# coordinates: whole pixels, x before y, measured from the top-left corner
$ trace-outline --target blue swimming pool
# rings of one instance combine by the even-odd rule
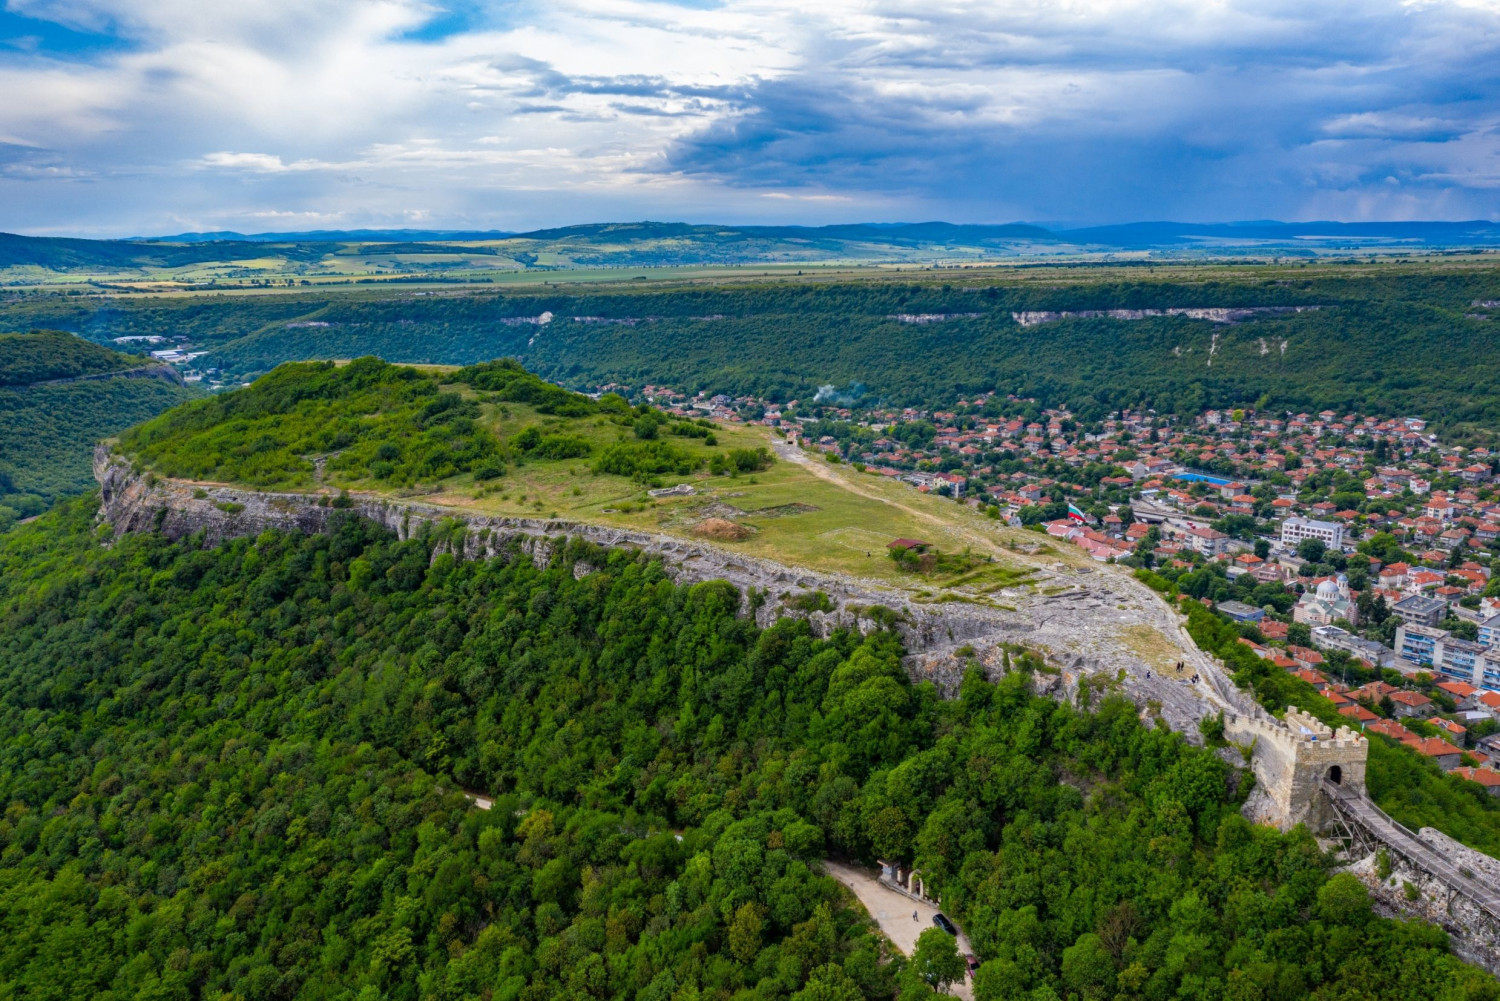
[[[1174,479],[1187,482],[1204,482],[1220,486],[1228,485],[1232,481],[1226,478],[1218,477],[1200,473],[1180,473],[1173,476]]]

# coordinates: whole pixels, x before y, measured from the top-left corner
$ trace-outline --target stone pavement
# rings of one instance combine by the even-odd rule
[[[910,956],[922,931],[935,926],[932,920],[938,909],[929,904],[916,900],[879,883],[873,871],[826,860],[823,864],[827,873],[849,888],[879,926],[883,934],[905,955]],[[966,978],[949,986],[947,994],[968,1001],[972,1001],[972,983]],[[960,928],[958,946],[960,954],[973,953],[972,947]],[[913,911],[918,914],[917,921],[912,919]]]

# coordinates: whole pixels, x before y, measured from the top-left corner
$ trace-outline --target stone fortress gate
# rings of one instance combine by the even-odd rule
[[[1252,766],[1258,788],[1248,806],[1252,819],[1288,830],[1300,823],[1317,832],[1337,824],[1332,797],[1325,791],[1329,785],[1354,796],[1364,796],[1369,739],[1343,725],[1335,730],[1309,713],[1289,705],[1284,721],[1225,713],[1225,738],[1253,749]]]

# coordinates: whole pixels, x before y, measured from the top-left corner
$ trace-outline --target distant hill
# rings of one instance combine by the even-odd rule
[[[230,231],[188,233],[139,239],[131,242],[176,244],[310,241],[331,242],[466,242],[502,240],[611,239],[716,238],[814,238],[875,241],[873,242],[971,240],[1018,237],[1047,238],[1054,235],[1042,227],[1021,224],[989,225],[962,225],[944,222],[810,226],[741,226],[641,221],[637,222],[585,224],[521,232],[496,231],[376,229],[332,230],[247,234]]]
[[[1295,247],[1329,244],[1368,247],[1397,244],[1439,247],[1500,245],[1500,223],[1476,220],[1468,221],[1358,222],[1324,222],[1288,223],[1272,221],[1213,224],[1145,222],[1064,230],[1056,236],[1084,244],[1097,244],[1133,249],[1221,244],[1245,246],[1265,245]]]
[[[217,243],[171,244],[153,241],[97,240],[24,236],[0,232],[0,268],[30,266],[59,271],[110,270],[181,267],[204,262],[260,257],[266,253],[266,247],[258,243]],[[335,248],[290,242],[284,245],[283,254],[295,259],[315,259]]]
[[[146,362],[143,358],[118,352],[62,331],[44,330],[25,334],[0,334],[0,387],[23,385],[115,371],[138,367]]]
[[[685,389],[803,400],[824,384],[863,386],[865,396],[892,404],[938,406],[996,387],[1072,407],[1092,417],[1126,404],[1194,414],[1202,407],[1261,406],[1423,416],[1452,434],[1462,426],[1500,428],[1500,267],[1470,261],[1378,265],[1291,265],[1219,271],[1204,279],[1196,268],[988,269],[891,276],[889,280],[571,285],[512,289],[470,288],[443,295],[402,288],[297,289],[278,294],[181,296],[26,296],[0,303],[0,329],[66,329],[98,343],[166,331],[184,337],[232,382],[262,373],[285,361],[378,355],[402,363],[466,364],[507,355],[570,387],[667,385]],[[1250,310],[1221,321],[1164,310]],[[1130,319],[1100,314],[1109,310],[1135,311]]]
[[[319,242],[326,243],[367,242],[491,241],[513,237],[515,233],[507,231],[378,229],[357,229],[353,230],[328,230],[246,234],[230,231],[196,232],[133,239],[129,242],[173,244]]]
[[[1210,224],[1148,221],[1123,224],[1054,229],[1022,223],[991,225],[957,224],[948,222],[839,224],[822,226],[740,226],[655,222],[585,224],[521,232],[499,231],[368,229],[246,234],[229,231],[178,234],[139,241],[160,244],[324,242],[423,243],[497,241],[709,239],[718,242],[733,238],[838,240],[902,245],[987,242],[1020,239],[1141,249],[1214,241],[1237,244],[1319,241],[1396,242],[1444,246],[1486,245],[1500,242],[1500,223],[1483,220],[1461,221],[1357,222],[1301,222],[1257,221]]]
[[[194,283],[212,281],[283,284],[321,277],[482,281],[494,270],[630,267],[972,262],[1034,255],[1095,255],[1146,251],[1168,256],[1296,256],[1377,250],[1484,248],[1500,246],[1500,223],[1476,222],[1290,223],[1270,221],[1212,224],[1149,222],[1052,230],[1032,224],[868,223],[809,226],[731,225],[649,221],[584,224],[516,233],[500,231],[370,229],[247,234],[220,231],[131,240],[89,240],[0,234],[0,269],[35,269],[55,273],[88,273],[102,283],[146,278]]]
[[[878,244],[902,244],[977,242],[999,239],[1056,239],[1056,235],[1043,228],[1022,224],[988,225],[960,225],[943,222],[907,224],[855,224],[814,227],[800,226],[738,226],[657,222],[636,222],[581,225],[514,234],[511,239],[540,241],[561,240],[607,242],[673,239],[695,239],[718,243],[746,240],[794,240],[798,239],[856,241]]]
[[[143,357],[123,354],[60,331],[41,331],[27,334],[0,334],[0,532],[9,527],[16,519],[38,513],[59,496],[87,491],[92,484],[91,462],[94,443],[199,394],[183,385],[172,370]]]

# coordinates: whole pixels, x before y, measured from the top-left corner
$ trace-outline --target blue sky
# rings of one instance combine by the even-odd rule
[[[982,0],[558,0],[491,3],[480,0],[0,0],[0,230],[82,235],[368,227],[531,228],[592,221],[645,219],[808,223],[934,219],[1089,224],[1139,220],[1500,219],[1500,0],[1165,0]]]

